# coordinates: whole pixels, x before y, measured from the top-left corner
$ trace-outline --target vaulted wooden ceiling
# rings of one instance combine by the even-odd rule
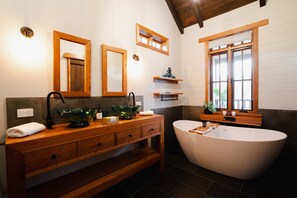
[[[201,29],[204,24],[202,23],[206,20],[225,13],[235,9],[257,1],[259,1],[259,7],[265,6],[268,0],[166,0],[167,4],[176,23],[182,35],[184,32],[184,28],[188,27],[197,23]]]

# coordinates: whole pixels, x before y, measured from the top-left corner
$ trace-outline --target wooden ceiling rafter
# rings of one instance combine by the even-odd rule
[[[266,6],[268,0],[165,0],[173,17],[176,23],[181,34],[185,33],[183,29],[193,25],[198,24],[201,29],[204,25],[204,21],[228,12],[233,10],[255,2],[259,3],[259,7]]]
[[[267,0],[259,0],[260,4],[260,7],[266,6]]]
[[[181,34],[185,33],[184,32],[184,28],[175,8],[172,2],[172,0],[166,0],[166,2],[173,17],[176,23]]]
[[[199,24],[199,27],[202,28],[203,26],[203,19],[200,13],[201,13],[200,10],[199,5],[197,1],[198,0],[190,0],[191,6],[193,10],[195,16],[198,24]]]

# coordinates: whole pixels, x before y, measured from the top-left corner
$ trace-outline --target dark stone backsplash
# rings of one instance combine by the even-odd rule
[[[6,98],[7,114],[7,126],[8,128],[33,121],[45,124],[45,118],[47,114],[47,104],[46,97],[38,97],[34,98]],[[111,109],[111,105],[118,104],[128,104],[128,97],[97,97],[75,98],[65,98],[65,103],[62,103],[61,99],[52,97],[50,99],[51,115],[54,121],[54,124],[65,123],[66,121],[57,114],[57,110],[63,108],[91,107],[97,108],[98,104],[100,104],[104,116],[115,115],[117,114]],[[34,116],[26,118],[17,118],[17,109],[21,109],[24,108],[34,108]],[[143,100],[143,96],[135,96],[135,101],[140,101],[144,106]]]

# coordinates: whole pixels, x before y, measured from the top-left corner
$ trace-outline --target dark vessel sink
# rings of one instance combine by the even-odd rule
[[[119,118],[125,120],[130,119],[134,118],[133,117],[137,112],[140,108],[142,106],[138,105],[112,105],[112,109],[118,113],[119,113],[120,118],[119,116]]]
[[[59,116],[65,119],[70,123],[69,127],[72,128],[79,128],[89,126],[89,121],[90,121],[96,116],[97,110],[96,108],[65,108],[63,109],[59,109],[57,112]]]

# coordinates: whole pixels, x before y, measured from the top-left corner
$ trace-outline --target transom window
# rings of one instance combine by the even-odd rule
[[[136,40],[136,44],[141,46],[158,52],[167,55],[169,55],[169,40],[168,38],[149,29],[139,24],[136,24],[136,36],[137,36]]]

